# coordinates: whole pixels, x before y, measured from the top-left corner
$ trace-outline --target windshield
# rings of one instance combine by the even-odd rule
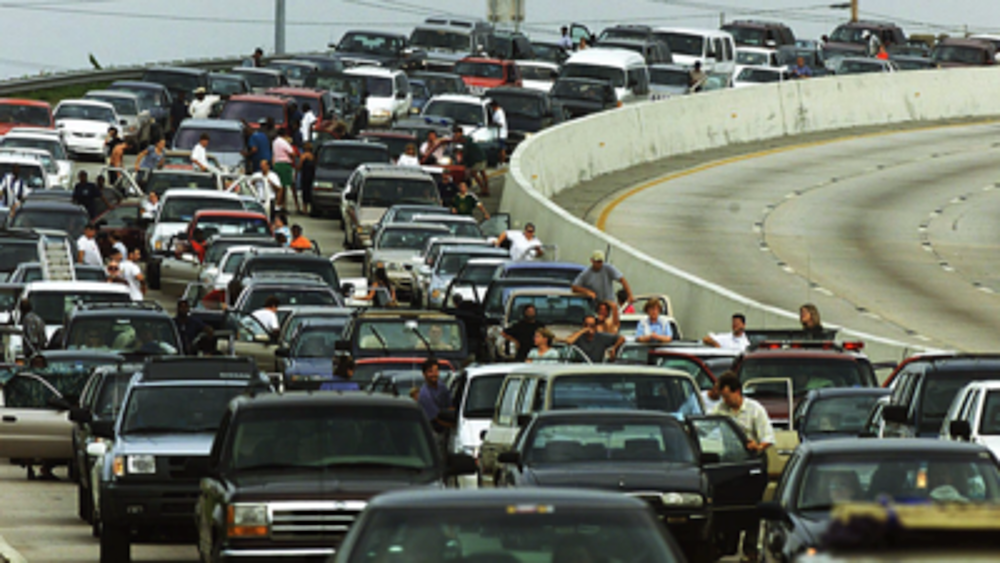
[[[399,204],[418,204],[439,205],[440,203],[437,187],[431,179],[371,178],[366,181],[361,189],[361,205],[367,207],[382,207],[386,208]]]
[[[15,270],[19,264],[29,262],[38,262],[38,242],[29,240],[21,241],[4,240],[0,239],[0,272],[8,274]]]
[[[122,406],[131,378],[132,374],[128,373],[120,376],[114,375],[105,376],[103,384],[93,408],[93,414],[98,417],[103,418],[114,418]]]
[[[797,508],[802,511],[811,510],[828,510],[835,504],[860,500],[872,502],[884,495],[899,503],[941,502],[956,503],[994,503],[1000,500],[1000,476],[993,460],[969,456],[932,457],[929,452],[914,452],[907,454],[880,453],[872,449],[863,459],[858,455],[842,456],[836,460],[819,459],[808,465],[802,478],[797,500]]]
[[[273,118],[276,124],[281,124],[285,122],[284,104],[255,102],[236,100],[229,100],[225,105],[220,115],[220,119],[237,120],[245,120],[251,123],[255,123],[265,118]]]
[[[493,95],[492,99],[501,105],[505,112],[509,114],[514,114],[534,118],[541,118],[543,115],[543,106],[542,99],[537,97],[510,95]]]
[[[349,33],[344,35],[337,47],[337,51],[356,53],[366,53],[391,56],[396,54],[402,49],[403,45],[400,38],[384,35],[361,33]]]
[[[247,72],[238,74],[245,79],[252,88],[263,89],[271,87],[276,87],[281,85],[280,75],[263,72]]]
[[[852,395],[820,399],[810,404],[802,430],[805,434],[820,433],[831,433],[856,435],[861,431],[873,406],[878,399],[878,395]]]
[[[365,76],[364,78],[368,95],[372,97],[388,98],[393,96],[393,82],[391,78],[389,78],[378,76]]]
[[[975,65],[987,64],[989,59],[988,52],[985,48],[981,48],[965,46],[947,45],[938,45],[932,54],[931,59],[936,62],[949,62],[962,64]]]
[[[921,411],[920,422],[918,432],[923,433],[932,432],[937,434],[940,429],[949,408],[958,391],[968,383],[972,381],[981,380],[987,381],[1000,379],[1000,375],[995,372],[955,371],[932,372],[925,378],[921,391]]]
[[[469,77],[493,79],[499,80],[504,78],[504,69],[502,65],[498,63],[465,61],[458,61],[454,67],[454,72],[464,77]]]
[[[470,36],[462,33],[443,30],[422,29],[418,28],[413,31],[410,37],[410,44],[415,47],[431,50],[429,49],[445,50],[455,52],[469,52],[472,48]]]
[[[87,95],[86,98],[105,102],[111,104],[114,108],[116,113],[120,116],[133,116],[138,115],[139,111],[137,104],[137,100],[133,99],[123,98],[115,96]]]
[[[430,218],[425,220],[413,221],[414,224],[431,224],[440,225],[446,227],[452,236],[463,238],[474,238],[483,239],[483,234],[478,225],[474,222],[459,221],[441,220],[441,221]]]
[[[538,426],[525,445],[525,461],[529,463],[551,464],[589,462],[600,462],[614,464],[631,461],[694,463],[694,453],[687,435],[678,424],[633,421],[625,422],[608,419],[600,424],[573,422],[551,422]]]
[[[234,95],[246,93],[242,75],[237,76],[209,75],[209,89],[213,94],[222,95]]]
[[[881,63],[875,62],[871,62],[860,60],[842,60],[837,67],[837,74],[852,74],[875,73],[882,72],[886,69]]]
[[[316,163],[317,167],[323,169],[346,170],[352,171],[362,164],[371,163],[386,163],[390,162],[388,152],[384,146],[376,145],[368,146],[346,145],[332,144],[334,145],[325,145],[320,148]]]
[[[357,339],[361,350],[390,350],[427,352],[429,346],[431,351],[460,351],[465,349],[464,331],[458,322],[447,320],[433,321],[423,320],[410,327],[404,319],[377,321],[362,320],[357,329]]]
[[[100,317],[80,319],[72,323],[66,339],[68,349],[102,350],[127,353],[132,352],[161,355],[177,355],[180,349],[173,323],[169,318],[129,317],[124,315],[115,317]]]
[[[589,65],[585,64],[573,63],[563,67],[560,77],[571,78],[583,78],[600,80],[610,82],[613,87],[618,88],[624,87],[625,83],[625,73],[623,69],[614,67]]]
[[[190,93],[202,85],[201,81],[199,76],[182,73],[177,73],[166,71],[161,71],[151,70],[145,72],[142,81],[158,83],[173,91],[184,91]]]
[[[331,358],[336,355],[335,343],[340,340],[346,324],[346,318],[343,323],[335,324],[324,324],[307,327],[297,336],[292,348],[291,357],[320,357]]]
[[[765,30],[757,28],[750,28],[734,26],[725,26],[721,29],[728,32],[733,36],[735,43],[742,45],[761,47],[765,46],[766,34]],[[739,63],[742,64],[757,64],[755,63]]]
[[[329,288],[317,289],[285,289],[263,288],[251,293],[242,308],[244,311],[251,312],[256,311],[264,307],[265,301],[272,296],[277,297],[283,307],[291,307],[321,305],[337,306],[340,304],[335,296]]]
[[[20,178],[32,189],[40,189],[46,186],[46,179],[45,172],[41,165],[36,163],[29,164],[22,162],[20,165]],[[7,162],[0,162],[0,178],[4,178],[7,174],[12,173],[13,163]]]
[[[441,100],[432,100],[424,107],[422,115],[427,116],[438,116],[452,119],[456,124],[467,125],[482,126],[486,124],[486,116],[484,108],[481,104],[475,103],[445,101]]]
[[[77,303],[92,303],[96,302],[109,303],[125,303],[131,301],[128,293],[52,291],[33,291],[29,296],[33,311],[40,316],[47,325],[61,325],[66,314],[70,312]]]
[[[496,402],[505,377],[505,374],[497,374],[472,377],[464,400],[463,417],[470,419],[488,420],[493,417]]]
[[[9,135],[0,140],[0,147],[22,148],[39,149],[46,150],[57,160],[68,160],[65,150],[60,141],[53,139],[43,139],[21,138]],[[5,106],[0,105],[0,111]]]
[[[0,123],[7,123],[21,125],[32,125],[46,128],[50,128],[52,124],[50,116],[50,111],[48,108],[31,105],[9,104],[0,104]]]
[[[14,216],[11,223],[13,227],[57,230],[66,232],[74,241],[83,234],[84,228],[89,221],[89,215],[82,209],[67,209],[63,210],[42,208],[29,208],[21,207]]]
[[[769,66],[769,55],[766,53],[737,50],[736,64],[746,65],[765,66]]]
[[[264,260],[255,260],[247,269],[244,275],[248,277],[261,272],[296,272],[319,275],[330,288],[338,288],[339,284],[337,274],[332,263],[326,260],[300,260],[284,258],[276,258]]]
[[[158,218],[159,222],[181,222],[186,223],[190,221],[196,212],[205,209],[242,211],[243,207],[239,200],[207,198],[194,198],[172,197],[165,202]]]
[[[196,229],[202,229],[207,238],[219,234],[226,235],[234,235],[238,234],[270,236],[270,227],[265,216],[246,217],[206,216],[208,217],[200,217],[196,225]]]
[[[772,83],[781,81],[781,73],[776,70],[769,70],[754,68],[743,68],[735,80],[742,82],[757,83]]]
[[[675,55],[701,57],[703,53],[705,40],[703,36],[676,32],[671,32],[667,33],[658,33],[659,36],[666,39],[670,47],[671,52]]]
[[[605,374],[562,376],[555,378],[552,388],[551,408],[555,410],[576,409],[604,409],[653,410],[684,415],[699,415],[703,413],[698,391],[689,379],[679,377]]]
[[[557,80],[554,84],[552,92],[552,96],[556,97],[583,100],[594,102],[603,103],[611,98],[607,88],[604,84],[598,84],[586,82],[580,82],[568,80]]]
[[[385,509],[372,513],[350,554],[349,563],[369,563],[373,561],[439,562],[445,561],[494,562],[574,562],[597,561],[612,563],[639,561],[678,562],[647,510],[597,509],[560,509],[545,505],[525,505],[501,505],[490,508],[478,508],[468,504],[459,509]],[[516,543],[516,557],[507,553],[515,548],[499,551],[508,541]],[[622,546],[628,546],[628,553],[643,553],[641,560],[623,553]]]
[[[798,396],[814,389],[870,386],[863,378],[857,363],[849,360],[836,360],[793,358],[758,358],[746,358],[739,372],[741,382],[762,378],[786,378],[792,381],[794,395]],[[752,394],[785,396],[788,390],[783,382],[753,384]],[[749,388],[746,393],[751,394]]]
[[[86,104],[62,104],[57,108],[54,116],[56,120],[67,119],[74,119],[103,122],[117,125],[115,118],[114,112],[111,108]]]
[[[231,400],[243,392],[247,387],[240,385],[211,386],[203,384],[199,386],[153,386],[136,388],[129,397],[125,411],[122,415],[121,434],[164,433],[215,433]]]
[[[149,180],[145,188],[147,193],[156,193],[161,197],[166,190],[173,188],[182,188],[212,190],[217,190],[218,186],[217,181],[215,176],[211,174],[188,174],[157,170],[152,172]],[[210,207],[221,209],[230,209],[230,207]],[[241,207],[236,207],[235,209],[241,209]]]
[[[208,152],[212,153],[219,152],[238,152],[244,149],[244,141],[240,130],[227,130],[210,128],[200,129],[182,126],[175,137],[174,142],[174,148],[182,150],[191,150],[199,141],[202,134],[207,133],[210,137]]]
[[[687,88],[689,84],[689,76],[688,72],[680,69],[649,68],[651,84],[682,87]]]
[[[58,165],[48,151],[40,152],[32,152],[14,147],[5,147],[0,143],[0,155],[16,157],[21,156],[25,156],[30,159],[39,161],[49,175],[58,173]]]
[[[468,265],[461,272],[459,279],[466,284],[482,285],[486,285],[494,278],[498,265],[496,264],[486,264]]]
[[[459,94],[465,92],[465,86],[460,77],[445,77],[426,75],[418,77],[423,81],[426,88],[432,95],[445,94]]]
[[[853,43],[864,44],[867,40],[867,36],[871,33],[878,33],[865,28],[858,27],[840,26],[833,33],[830,37],[830,42]]]
[[[317,87],[331,91],[331,92],[344,94],[356,103],[360,100],[361,95],[365,82],[363,77],[352,75],[311,75],[306,78],[305,84],[310,87]]]
[[[508,311],[523,311],[525,306],[531,305],[536,308],[538,321],[544,324],[557,324],[582,325],[584,317],[594,312],[593,300],[589,297],[576,295],[569,296],[563,295],[546,295],[518,295],[513,297],[508,304]]]
[[[1000,435],[1000,392],[996,391],[989,391],[986,395],[985,401],[980,422],[980,434],[985,435]]]

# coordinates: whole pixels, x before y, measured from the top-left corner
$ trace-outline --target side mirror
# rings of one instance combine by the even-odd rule
[[[952,420],[949,425],[949,433],[953,438],[966,441],[970,441],[972,432],[970,423],[966,420]]]
[[[888,422],[900,424],[905,424],[909,423],[907,409],[904,405],[886,405],[882,411],[882,417],[885,422]]]
[[[720,454],[716,453],[702,453],[700,457],[700,463],[703,465],[708,465],[721,463],[721,458]]]
[[[111,440],[114,439],[114,422],[111,420],[99,420],[91,422],[91,431],[94,436]]]
[[[521,414],[517,416],[516,422],[519,427],[523,427],[527,425],[532,419],[532,415],[528,414]]]
[[[480,432],[480,440],[484,442],[488,433],[488,430],[485,429]]]
[[[69,410],[69,420],[76,423],[83,424],[92,422],[93,418],[92,413],[86,409],[78,407],[71,407]]]
[[[94,442],[87,445],[86,452],[88,456],[95,457],[103,457],[107,452],[107,444],[100,442]]]
[[[285,347],[280,347],[275,350],[274,353],[275,356],[281,358],[286,358],[290,357],[290,349]]]
[[[764,520],[777,521],[789,521],[789,517],[787,513],[780,503],[771,501],[773,502],[764,502],[758,503],[757,507],[759,516]]]
[[[515,451],[506,451],[498,454],[497,461],[500,463],[521,465],[521,458],[519,452]]]
[[[447,476],[471,475],[476,473],[478,468],[474,459],[470,456],[466,454],[450,454],[447,456],[446,469]]]
[[[59,397],[51,397],[47,402],[48,406],[55,409],[59,411],[66,411],[71,409],[71,405],[65,398]]]

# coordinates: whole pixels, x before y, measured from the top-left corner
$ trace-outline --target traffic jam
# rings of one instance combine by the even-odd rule
[[[521,563],[939,561],[996,560],[1000,492],[1000,356],[928,351],[887,362],[869,359],[864,343],[822,323],[821,310],[805,302],[793,327],[759,329],[743,311],[732,311],[712,334],[687,334],[671,294],[634,292],[610,248],[593,250],[585,262],[568,261],[545,239],[547,226],[501,212],[502,174],[518,144],[549,127],[633,103],[823,76],[995,64],[1000,37],[950,39],[910,36],[893,23],[851,21],[818,40],[803,40],[778,21],[736,20],[712,30],[613,25],[597,34],[578,24],[562,27],[557,41],[537,41],[481,20],[434,17],[410,32],[348,31],[326,53],[267,57],[260,50],[231,70],[159,66],[54,104],[31,99],[0,98],[0,195],[5,220],[0,235],[0,456],[22,470],[28,487],[50,481],[75,489],[78,526],[88,526],[104,563],[130,562],[134,545],[179,542],[196,546],[201,561],[275,561]]]

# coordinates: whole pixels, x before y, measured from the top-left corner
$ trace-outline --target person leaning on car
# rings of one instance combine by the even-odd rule
[[[582,328],[567,338],[566,342],[577,347],[589,358],[592,363],[602,363],[610,349],[610,359],[614,358],[618,349],[626,340],[623,336],[601,332],[597,331],[597,321],[595,315],[585,315]]]

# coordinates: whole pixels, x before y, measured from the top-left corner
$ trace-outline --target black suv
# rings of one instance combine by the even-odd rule
[[[795,46],[795,36],[791,29],[785,24],[778,22],[750,20],[737,20],[724,25],[721,29],[731,34],[736,44],[740,46],[774,48],[774,49],[787,45]]]
[[[377,31],[361,31],[353,30],[345,33],[339,43],[328,45],[334,49],[336,57],[342,61],[346,67],[372,65],[390,69],[399,69],[404,70],[422,68],[427,54],[421,50],[412,48],[406,35]]]
[[[294,272],[318,275],[333,291],[341,291],[338,273],[329,259],[317,255],[301,254],[269,253],[258,253],[252,248],[250,252],[233,275],[228,287],[227,301],[230,306],[235,305],[238,298],[254,275],[264,272],[274,273],[281,272]]]
[[[466,455],[452,455],[443,460],[429,423],[419,406],[409,398],[327,393],[289,393],[236,399],[230,404],[216,435],[208,462],[208,477],[203,480],[195,512],[199,535],[198,547],[203,561],[230,561],[248,557],[323,561],[338,547],[354,521],[372,497],[385,491],[413,487],[442,487],[447,477],[475,472],[474,460]]]
[[[60,342],[63,349],[82,349],[118,352],[128,358],[151,356],[171,356],[183,354],[183,349],[176,327],[171,317],[155,302],[124,302],[120,303],[79,303],[71,310],[65,323]]]
[[[201,478],[206,476],[212,441],[231,400],[240,394],[270,391],[270,385],[251,358],[149,358],[130,384],[122,407],[113,425],[109,421],[91,422],[92,433],[106,441],[87,448],[97,458],[95,471],[99,476],[95,516],[100,532],[101,562],[129,562],[131,544],[135,539],[157,535],[190,534],[193,514]]]
[[[830,36],[828,41],[822,44],[823,56],[826,61],[833,58],[849,56],[875,56],[869,38],[873,35],[882,44],[887,46],[906,44],[906,37],[902,29],[893,23],[866,21],[849,22],[838,26]]]
[[[168,89],[172,97],[176,97],[180,92],[184,92],[188,100],[193,99],[193,94],[196,89],[201,88],[209,89],[209,71],[202,69],[179,67],[152,67],[144,71],[141,81],[161,84]]]

